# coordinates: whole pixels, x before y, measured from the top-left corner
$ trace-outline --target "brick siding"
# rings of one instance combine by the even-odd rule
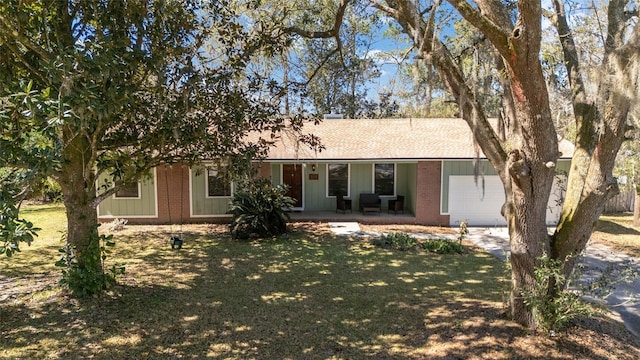
[[[441,173],[442,161],[420,161],[417,166],[417,193],[415,213],[416,219],[416,223],[426,225],[432,225],[449,226],[449,215],[440,215],[441,187]]]

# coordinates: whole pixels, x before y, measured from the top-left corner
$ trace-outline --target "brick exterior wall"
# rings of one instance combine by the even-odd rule
[[[415,213],[416,223],[426,225],[432,225],[449,226],[449,215],[440,215],[441,187],[441,175],[442,161],[422,161],[417,163],[417,193]]]
[[[183,223],[190,221],[189,215],[190,211],[189,194],[189,167],[176,164],[172,165],[161,165],[156,168],[156,185],[158,218],[143,218],[127,217],[128,224],[179,224],[182,209]],[[106,222],[111,221],[103,218],[101,221]],[[184,192],[179,191],[182,188]]]
[[[163,223],[167,224],[174,223],[179,223],[181,218],[183,222],[190,222],[189,176],[189,167],[178,164],[172,165],[162,165],[157,168],[157,181],[158,223]]]
[[[262,178],[267,179],[271,178],[271,164],[269,163],[263,162],[261,163],[254,163],[254,167],[257,171],[256,177],[258,178]]]

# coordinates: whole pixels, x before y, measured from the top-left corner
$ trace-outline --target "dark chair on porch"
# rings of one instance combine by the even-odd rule
[[[370,193],[361,193],[359,200],[359,208],[363,215],[369,212],[374,212],[381,213],[381,200],[378,194]]]
[[[395,198],[397,199],[392,199],[388,201],[388,212],[393,211],[395,215],[398,211],[402,211],[403,215],[404,213],[404,196],[400,195],[399,195]]]
[[[350,199],[345,199],[343,195],[337,193],[336,198],[336,212],[338,212],[338,210],[342,210],[343,214],[348,210],[352,213],[352,200]]]

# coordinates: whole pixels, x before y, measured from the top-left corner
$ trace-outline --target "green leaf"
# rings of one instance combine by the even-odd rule
[[[66,259],[61,259],[57,261],[56,261],[54,265],[57,267],[66,267],[67,265],[66,261],[64,260]]]

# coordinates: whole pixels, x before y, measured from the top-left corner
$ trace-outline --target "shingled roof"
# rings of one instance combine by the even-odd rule
[[[324,120],[318,124],[308,123],[303,128],[304,132],[318,136],[325,148],[317,153],[303,144],[297,146],[294,138],[284,134],[271,150],[267,159],[272,161],[281,160],[398,160],[457,159],[472,159],[476,157],[471,130],[464,120],[456,118],[404,118],[402,119],[354,119]],[[563,154],[562,158],[570,158],[573,152],[573,145],[564,139],[560,144],[560,150]]]

